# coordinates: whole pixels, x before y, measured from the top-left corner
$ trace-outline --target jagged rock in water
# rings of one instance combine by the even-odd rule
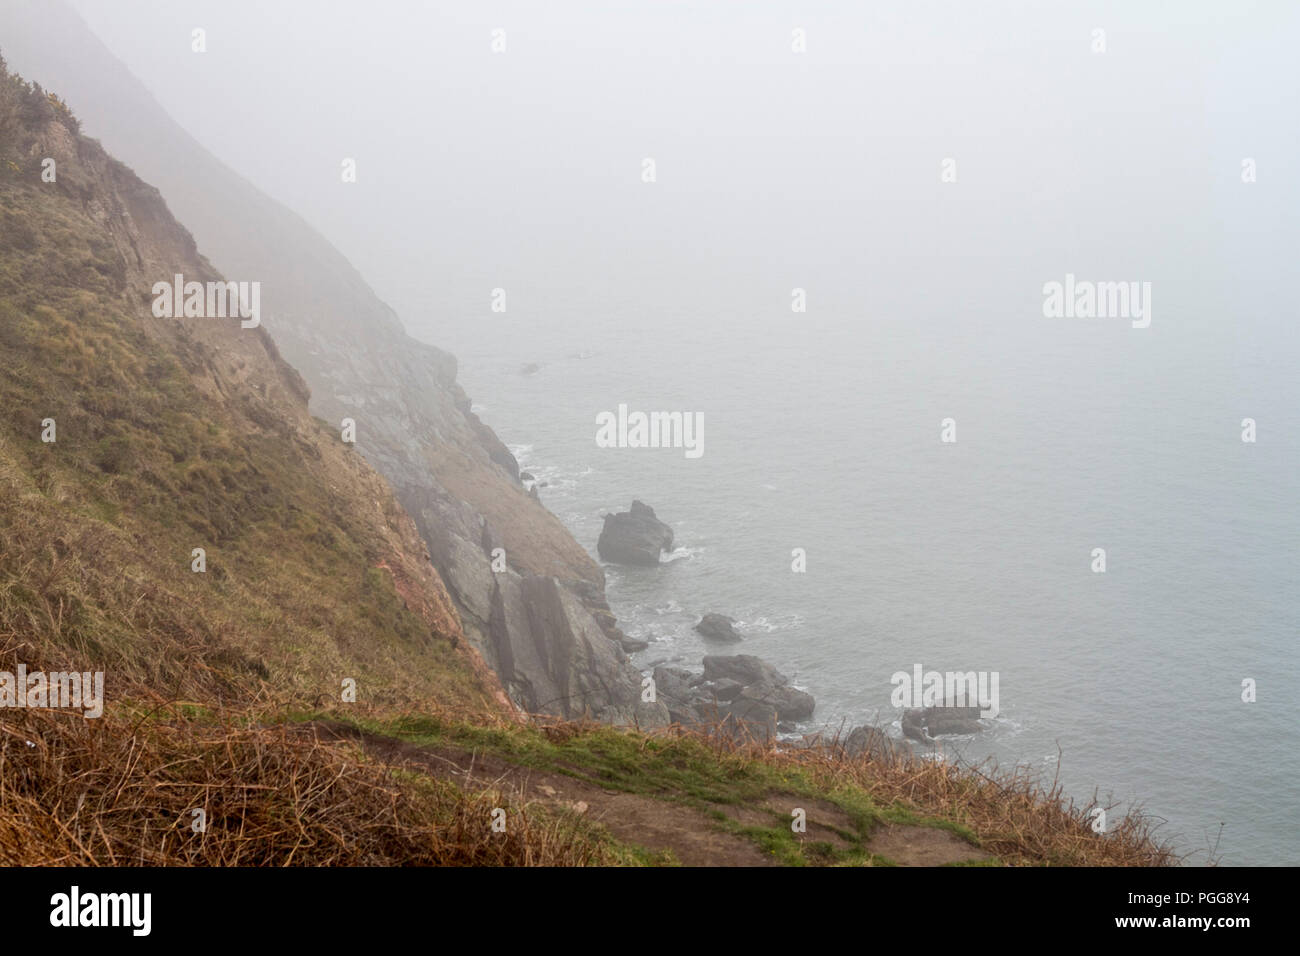
[[[947,713],[940,709],[936,709],[927,718],[927,729],[931,737],[937,737],[943,735],[962,735],[978,733],[983,729],[977,718],[960,716],[955,714]]]
[[[660,564],[660,553],[672,550],[674,536],[671,527],[658,520],[653,509],[634,499],[628,512],[604,515],[604,523],[597,545],[598,554],[602,559],[616,563],[650,566]]]
[[[682,669],[672,669],[675,682],[671,688],[704,717],[713,709],[724,716],[730,714],[738,721],[748,720],[755,712],[764,716],[757,722],[764,727],[764,735],[768,736],[766,714],[771,710],[773,733],[777,721],[787,722],[805,720],[814,715],[815,701],[812,695],[790,686],[786,677],[773,666],[752,655],[704,656],[704,674],[687,680],[688,686],[683,689],[677,681],[685,680],[690,674]]]
[[[706,680],[732,679],[746,686],[760,684],[780,686],[788,683],[788,679],[774,667],[756,656],[740,654],[742,655],[707,655],[703,657],[704,676]]]
[[[734,629],[735,619],[718,613],[706,613],[698,623],[694,626],[694,630],[701,634],[705,639],[723,642],[738,642],[742,640],[741,635]]]
[[[982,732],[983,726],[979,723],[980,707],[938,705],[924,708],[909,708],[904,711],[900,722],[904,736],[923,742],[929,742],[932,738],[942,735],[965,735]]]

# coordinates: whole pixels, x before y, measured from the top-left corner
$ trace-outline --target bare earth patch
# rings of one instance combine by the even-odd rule
[[[517,789],[529,799],[570,809],[605,827],[618,840],[657,852],[668,851],[684,866],[773,866],[778,864],[747,839],[722,831],[701,812],[674,803],[602,788],[564,775],[515,765],[489,754],[450,747],[419,745],[361,732],[342,725],[317,725],[323,736],[357,740],[372,755],[391,764],[412,763],[428,774],[451,781],[466,789],[482,788]]]
[[[884,857],[901,866],[931,866],[992,859],[991,855],[947,830],[931,827],[897,824],[884,824],[874,831],[866,847],[870,852]]]

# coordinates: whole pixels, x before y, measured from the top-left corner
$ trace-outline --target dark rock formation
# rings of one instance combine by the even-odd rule
[[[750,693],[754,688],[745,688],[737,698],[719,709],[719,713],[724,718],[723,729],[740,736],[748,736],[760,741],[765,741],[774,738],[777,732],[778,713],[775,706],[760,693]]]
[[[651,566],[659,564],[661,552],[672,550],[674,536],[671,528],[657,519],[654,510],[639,501],[633,501],[630,511],[605,515],[604,524],[597,545],[598,554],[604,560],[624,564]]]
[[[739,698],[748,697],[769,704],[775,708],[778,719],[784,721],[798,721],[810,718],[815,710],[815,700],[810,694],[786,685],[779,686],[759,683],[745,687]]]
[[[979,722],[980,708],[938,705],[925,708],[905,708],[900,721],[904,735],[915,740],[928,743],[933,738],[942,735],[962,735],[978,733],[984,728]]]
[[[717,700],[728,702],[735,699],[744,688],[742,684],[732,679],[724,678],[702,686],[701,690],[711,693]]]
[[[654,727],[666,725],[670,719],[664,703],[642,703],[640,675],[632,668],[620,646],[609,638],[576,597],[551,577],[497,573],[489,617],[490,648],[494,655],[497,672],[507,691],[531,712],[558,714],[567,717],[587,716],[611,723]]]
[[[701,634],[705,639],[724,642],[739,642],[743,638],[734,630],[735,619],[716,613],[706,613],[699,622],[695,625],[694,630]]]
[[[779,722],[786,724],[785,730],[790,730],[791,722],[809,719],[814,712],[815,702],[813,696],[788,685],[786,677],[769,664],[751,655],[705,656],[703,675],[693,675],[687,669],[675,667],[657,667],[653,673],[659,699],[665,703],[674,722],[711,727],[720,723],[724,732],[762,740],[772,737],[777,731]]]
[[[703,658],[704,678],[710,680],[729,678],[745,685],[764,684],[772,686],[780,686],[788,683],[788,679],[773,666],[753,655],[707,655]]]
[[[701,715],[695,705],[697,698],[690,683],[693,674],[684,668],[665,666],[657,666],[653,672],[657,698],[666,707],[672,722],[687,725],[700,723]]]
[[[941,709],[936,709],[927,716],[926,727],[931,737],[937,737],[943,735],[961,735],[979,733],[982,729],[977,717],[966,717],[945,712]],[[974,709],[978,715],[978,708]]]

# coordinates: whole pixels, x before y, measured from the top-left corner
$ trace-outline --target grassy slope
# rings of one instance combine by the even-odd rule
[[[122,236],[158,209],[113,188],[143,186],[84,141],[76,142],[58,122],[34,123],[0,147],[0,314],[0,538],[0,645],[17,640],[105,670],[119,689],[139,683],[161,693],[205,699],[337,699],[343,677],[357,679],[360,700],[433,698],[466,706],[486,706],[488,697],[467,657],[452,646],[460,631],[440,583],[422,559],[425,550],[384,484],[323,425],[306,415],[305,392],[264,335],[225,320],[154,320],[143,292],[152,280],[175,271],[212,273],[181,244],[169,250],[165,233]],[[60,155],[58,184],[41,183],[31,156]],[[191,552],[206,549],[207,573],[191,571]],[[41,441],[43,419],[57,421],[57,442]]]

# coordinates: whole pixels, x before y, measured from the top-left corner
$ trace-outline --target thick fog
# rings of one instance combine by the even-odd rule
[[[87,22],[183,126],[211,151],[324,231],[419,336],[453,347],[486,315],[492,288],[509,288],[513,312],[534,322],[593,322],[526,306],[536,293],[577,303],[594,288],[635,296],[639,286],[671,287],[680,303],[747,289],[787,303],[791,287],[868,289],[845,302],[951,314],[981,303],[1036,311],[1042,284],[1071,270],[1100,279],[1161,281],[1169,304],[1169,284],[1229,266],[1267,278],[1292,271],[1281,247],[1295,235],[1283,216],[1252,219],[1248,236],[1231,228],[1243,201],[1292,205],[1298,167],[1290,144],[1300,105],[1289,42],[1300,10],[1289,4],[788,3],[481,3],[78,0]],[[858,307],[836,317],[810,309],[808,322],[870,322]],[[1244,194],[1239,171],[1247,156],[1259,164],[1258,182]],[[342,183],[341,163],[356,159],[356,183]],[[195,28],[205,30],[206,53],[191,50]],[[655,184],[641,181],[646,158],[655,161]]]
[[[1295,725],[1296,635],[1300,357],[1295,308],[1299,6],[1291,3],[1074,3],[402,2],[74,0],[90,27],[179,123],[214,155],[321,230],[416,336],[460,356],[460,382],[576,542],[594,552],[605,516],[643,498],[677,534],[671,560],[644,573],[605,561],[609,600],[644,670],[709,653],[693,627],[706,611],[736,617],[744,645],[817,696],[817,722],[898,726],[889,675],[924,664],[998,673],[1006,718],[969,737],[964,755],[1049,768],[1075,796],[1101,790],[1152,807],[1188,847],[1230,820],[1223,847],[1230,862],[1295,862],[1296,758],[1275,751]],[[604,440],[596,425],[626,408],[707,418],[699,454]],[[85,122],[151,113],[67,52],[46,84],[81,82]],[[173,144],[130,143],[138,125],[118,124],[108,148],[171,175],[185,153]],[[204,185],[173,176],[173,209],[181,210]],[[1117,299],[1130,314],[1099,315],[1103,285]],[[354,389],[328,384],[315,397],[351,403]],[[1263,677],[1273,683],[1247,704],[1241,682]],[[268,329],[301,333],[278,319],[268,280]]]

